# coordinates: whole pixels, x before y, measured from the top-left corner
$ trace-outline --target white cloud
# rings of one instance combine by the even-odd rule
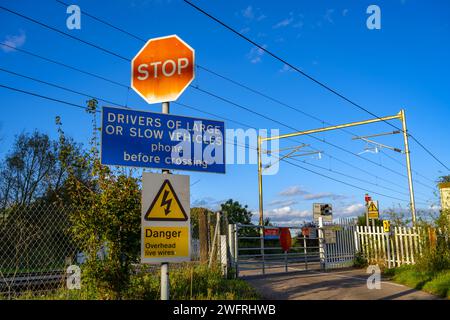
[[[282,20],[273,26],[274,30],[275,29],[282,27],[285,27],[291,24],[294,20],[291,13],[291,16],[288,18],[286,18]]]
[[[264,53],[264,50],[260,48],[253,47],[247,55],[247,57],[250,61],[251,63],[255,64],[261,62],[262,60],[261,58]],[[268,46],[266,45],[261,46],[265,49]]]
[[[280,196],[285,196],[289,197],[294,196],[301,196],[305,200],[313,200],[329,198],[335,200],[343,199],[347,197],[346,196],[333,193],[329,192],[316,193],[312,193],[308,191],[303,189],[299,186],[291,186],[284,190],[279,193]]]
[[[300,186],[291,186],[284,190],[279,193],[279,195],[284,196],[290,196],[303,195],[307,193],[307,192],[300,188]]]
[[[364,204],[360,203],[356,203],[345,206],[337,208],[333,208],[333,214],[334,216],[347,217],[356,216],[360,215],[365,212],[365,208]]]
[[[282,73],[287,72],[291,72],[293,71],[292,68],[291,69],[288,65],[284,64],[283,67],[278,71]]]
[[[311,193],[309,193],[303,196],[304,201],[305,200],[315,200],[329,198],[335,200],[347,198],[345,196],[337,194],[331,193],[315,193],[317,194]]]
[[[220,204],[226,201],[224,200],[217,200],[211,197],[203,197],[205,198],[200,198],[193,201],[192,200],[191,207],[202,207],[207,208],[214,211],[218,210],[220,208]]]
[[[332,18],[332,16],[335,10],[333,9],[327,9],[327,10],[324,16],[324,20],[330,23],[333,23],[334,22]]]
[[[290,206],[298,203],[297,201],[293,200],[274,200],[269,203],[269,206]]]
[[[257,19],[255,20],[260,21],[266,18],[267,16],[263,14],[260,14],[257,18]]]
[[[269,217],[272,221],[287,220],[291,220],[288,218],[302,218],[309,217],[311,213],[307,210],[300,210],[294,209],[290,206],[282,206],[284,207],[276,208],[265,213],[265,217]]]
[[[248,27],[246,27],[240,30],[240,33],[245,34],[249,32],[250,30],[250,28]]]
[[[11,47],[1,46],[1,47],[4,52],[10,52],[15,50],[11,48],[17,48],[23,46],[26,40],[26,35],[24,31],[20,29],[19,33],[21,34],[17,35],[7,35],[3,41],[2,42]]]
[[[249,20],[253,20],[260,21],[266,18],[266,15],[262,13],[260,9],[258,8],[255,9],[250,5],[245,8],[246,9],[241,10],[241,13],[243,17]]]
[[[249,19],[253,19],[255,16],[253,9],[253,8],[250,4],[246,9],[242,10],[242,14],[245,18]]]

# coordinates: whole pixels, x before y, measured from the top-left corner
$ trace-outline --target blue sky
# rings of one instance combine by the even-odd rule
[[[405,108],[410,132],[447,164],[450,157],[447,126],[450,113],[450,90],[447,76],[450,70],[450,3],[442,1],[397,0],[385,1],[202,1],[195,3],[293,64],[354,100],[378,115],[393,115]],[[328,122],[335,124],[372,118],[371,116],[331,94],[194,10],[181,1],[85,1],[73,1],[88,12],[145,39],[176,34],[196,50],[196,63],[249,86]],[[264,199],[267,215],[280,223],[310,219],[313,202],[332,202],[337,216],[351,216],[361,212],[365,192],[284,163],[277,175],[264,177]],[[32,52],[129,85],[130,81],[130,63],[0,10],[0,40]],[[36,129],[57,137],[53,119],[60,114],[66,133],[80,142],[88,143],[90,132],[90,117],[81,110],[0,88],[2,111],[0,118],[0,156],[4,157],[18,133]],[[124,88],[14,51],[0,48],[0,67],[144,110],[160,112],[160,105],[148,105],[135,93]],[[406,200],[408,191],[406,178],[309,137],[297,139],[325,153],[320,161],[311,157],[300,159],[327,170],[301,164],[313,170],[364,188]],[[131,59],[144,43],[82,15],[81,30],[67,30],[66,25],[66,8],[53,0],[2,1],[1,5]],[[228,165],[226,175],[191,173],[191,182],[199,181],[191,188],[191,204],[213,206],[228,198],[233,198],[256,210],[258,205],[256,165]],[[199,69],[194,84],[201,88],[243,105],[299,130],[321,127],[322,123],[254,94]],[[260,128],[279,129],[282,134],[292,130],[237,108],[189,87],[178,101],[203,110]],[[425,209],[437,201],[433,181],[447,172],[415,143],[411,141],[411,153],[414,175],[418,207]],[[86,98],[9,74],[0,71],[0,83],[83,105]],[[382,154],[363,153],[363,157],[405,175],[404,156],[383,148]],[[355,153],[363,151],[366,144],[351,139],[350,135],[339,131],[316,136]],[[372,3],[381,7],[382,30],[369,30],[366,26],[366,9]],[[351,129],[357,136],[393,131],[386,123]],[[407,206],[407,202],[374,195],[383,210],[398,205]],[[215,118],[172,104],[170,112],[182,115]],[[402,148],[403,144],[400,134],[378,139],[383,143]],[[226,128],[240,128],[236,124],[226,121]],[[293,146],[288,140],[280,142],[280,147]],[[354,178],[335,174],[329,170],[342,172]]]

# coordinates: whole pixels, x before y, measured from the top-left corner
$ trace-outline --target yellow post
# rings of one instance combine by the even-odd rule
[[[414,193],[413,184],[411,164],[410,158],[410,154],[408,138],[407,127],[405,115],[405,111],[402,109],[400,112],[400,117],[402,122],[402,126],[404,139],[405,150],[406,160],[407,173],[409,186],[410,202],[410,206],[412,217],[412,222],[414,226],[416,222],[416,213]]]
[[[259,223],[262,227],[264,221],[263,220],[263,204],[262,175],[262,171],[261,150],[261,138],[258,134],[257,146],[258,160],[258,182],[259,202]]]

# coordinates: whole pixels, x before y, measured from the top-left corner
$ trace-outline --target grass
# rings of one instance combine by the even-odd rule
[[[260,299],[260,297],[254,289],[245,281],[238,279],[224,279],[219,268],[209,268],[204,265],[187,265],[185,266],[170,270],[170,298],[174,300],[235,300],[239,299],[248,300]],[[123,294],[123,299],[130,300],[156,300],[160,298],[160,276],[159,272],[142,272],[133,276],[131,280],[131,284],[127,291]],[[75,290],[59,289],[51,293],[37,294],[30,292],[22,294],[18,299],[51,300],[91,300],[110,299],[108,293],[100,292],[95,288],[90,287],[82,283],[81,290]]]
[[[384,274],[396,282],[407,286],[446,298],[450,298],[450,270],[445,270],[438,272],[427,272],[418,270],[417,266],[410,265],[406,265],[397,268],[385,270]]]

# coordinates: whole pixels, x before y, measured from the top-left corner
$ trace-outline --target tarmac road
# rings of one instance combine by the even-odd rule
[[[368,289],[367,284],[367,280],[370,275],[365,273],[365,270],[357,269],[349,269],[344,270],[324,272],[312,270],[312,271],[293,272],[267,275],[263,276],[254,276],[244,277],[265,299],[278,300],[429,300],[440,299],[439,297],[382,279],[381,284],[381,289]]]

